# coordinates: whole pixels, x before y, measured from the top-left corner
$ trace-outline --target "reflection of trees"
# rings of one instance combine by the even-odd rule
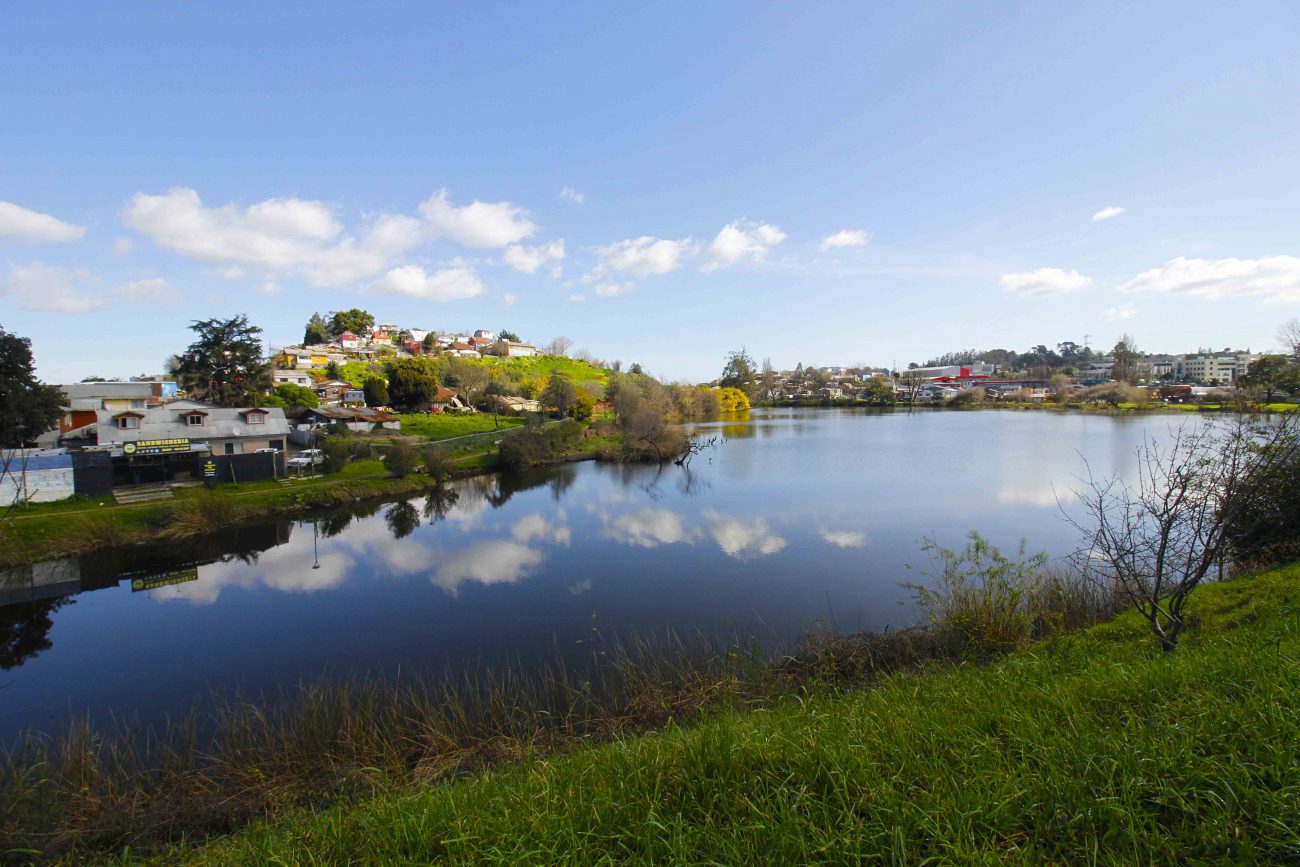
[[[455,491],[440,485],[427,493],[423,506],[423,517],[430,522],[443,520],[452,506],[458,501],[460,495]]]
[[[576,479],[576,467],[572,464],[564,464],[553,467],[500,476],[496,491],[488,494],[487,500],[496,509],[504,505],[517,493],[547,485],[551,490],[553,498],[558,501],[566,490],[572,486]]]
[[[326,538],[331,538],[337,536],[350,526],[353,520],[353,514],[349,511],[340,511],[325,516],[319,520],[319,532]]]
[[[29,659],[52,646],[48,633],[52,626],[51,615],[64,605],[74,601],[69,596],[22,603],[0,608],[0,670],[7,670],[17,667]]]
[[[390,505],[384,515],[385,522],[396,539],[401,539],[411,534],[420,524],[420,513],[410,501],[400,501]]]

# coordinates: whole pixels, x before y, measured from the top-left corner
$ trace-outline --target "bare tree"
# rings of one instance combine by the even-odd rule
[[[1174,650],[1185,624],[1184,608],[1190,594],[1206,578],[1221,575],[1231,554],[1230,528],[1267,496],[1267,486],[1258,482],[1293,459],[1297,448],[1297,426],[1291,418],[1264,420],[1239,415],[1233,420],[1180,428],[1168,444],[1149,439],[1138,451],[1138,480],[1130,484],[1117,475],[1099,480],[1088,470],[1083,489],[1076,492],[1084,504],[1087,521],[1066,517],[1081,533],[1085,545],[1078,558],[1084,575],[1127,597],[1146,620],[1165,652]]]
[[[927,374],[911,370],[905,370],[896,378],[901,388],[901,396],[907,403],[915,403],[923,388],[930,382],[930,378]]]
[[[1283,347],[1291,356],[1293,360],[1300,361],[1300,318],[1293,318],[1281,326],[1278,331],[1277,336]]]
[[[544,348],[545,354],[555,356],[565,356],[572,345],[573,341],[567,337],[559,336],[550,341]]]

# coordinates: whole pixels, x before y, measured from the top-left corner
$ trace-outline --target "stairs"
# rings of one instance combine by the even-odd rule
[[[115,501],[119,504],[134,504],[174,498],[172,490],[162,483],[153,485],[139,485],[114,489],[113,494]]]

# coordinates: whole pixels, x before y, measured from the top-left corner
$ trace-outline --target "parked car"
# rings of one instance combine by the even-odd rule
[[[314,465],[322,465],[325,461],[325,456],[322,450],[318,449],[308,449],[303,451],[291,458],[286,462],[286,466],[291,467],[306,467]]]

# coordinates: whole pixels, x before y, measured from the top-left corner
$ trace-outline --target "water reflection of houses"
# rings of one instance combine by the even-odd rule
[[[293,526],[289,521],[229,529],[178,545],[148,545],[104,551],[0,570],[0,615],[9,606],[59,598],[117,586],[122,581],[129,581],[134,590],[151,589],[184,579],[199,580],[201,566],[238,559],[250,562],[263,552],[288,542]]]

